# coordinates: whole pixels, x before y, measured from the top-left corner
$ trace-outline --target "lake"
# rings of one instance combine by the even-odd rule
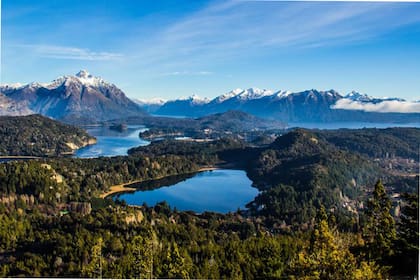
[[[194,175],[180,176],[174,176],[158,180],[135,184],[128,186],[143,189],[133,192],[114,195],[114,197],[125,201],[130,205],[142,205],[145,203],[150,206],[153,206],[160,202],[165,201],[172,207],[176,207],[179,210],[190,210],[199,213],[206,211],[210,211],[224,213],[236,211],[238,208],[244,209],[246,204],[252,201],[258,193],[257,189],[252,187],[252,181],[247,177],[245,171],[239,170],[219,169],[221,170],[206,171],[198,173]]]
[[[100,126],[88,127],[85,128],[90,135],[97,137],[97,144],[91,145],[80,149],[76,151],[74,157],[85,158],[91,158],[105,156],[114,156],[127,155],[127,151],[131,148],[149,144],[149,141],[139,138],[139,133],[148,129],[146,127],[139,125],[129,125],[126,131],[121,132],[112,130],[107,127]],[[298,127],[311,128],[326,129],[349,128],[356,128],[371,127],[382,128],[399,126],[400,127],[420,127],[420,123],[402,124],[380,123],[362,123],[343,122],[341,123],[293,123],[289,124],[289,127]]]
[[[148,129],[143,126],[136,125],[138,126],[128,126],[126,131],[121,132],[112,130],[107,127],[89,127],[85,128],[88,133],[93,136],[97,138],[97,143],[77,150],[74,156],[81,158],[91,158],[105,156],[110,156],[127,155],[127,151],[131,148],[149,144],[151,142],[139,138],[139,133]]]

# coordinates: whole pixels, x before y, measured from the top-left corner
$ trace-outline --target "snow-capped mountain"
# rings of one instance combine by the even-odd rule
[[[348,94],[331,106],[331,108],[335,109],[357,111],[369,112],[382,113],[416,113],[414,114],[420,113],[420,102],[409,102],[401,98],[391,98],[387,97],[381,98],[372,97],[365,94],[361,94],[357,92],[353,91]],[[420,119],[419,115],[417,121]]]
[[[193,105],[200,105],[208,103],[210,100],[207,98],[203,98],[195,94],[192,95],[188,97],[183,97],[178,100],[180,100],[185,101]]]
[[[84,69],[74,75],[62,76],[49,83],[12,84],[0,86],[0,115],[18,115],[34,113],[39,113],[54,118],[72,122],[83,122],[100,121],[126,117],[143,115],[147,112],[163,115],[198,117],[235,110],[241,111],[261,117],[272,118],[286,122],[314,122],[347,121],[402,122],[419,122],[420,116],[420,102],[411,102],[398,98],[377,98],[354,91],[344,96],[333,90],[321,91],[315,89],[298,92],[279,90],[275,91],[255,88],[242,89],[238,88],[223,94],[213,99],[203,98],[196,95],[168,101],[162,99],[142,100],[131,101],[117,86],[91,74]]]
[[[133,99],[134,102],[139,106],[149,113],[153,113],[157,110],[164,104],[168,101],[166,99],[158,98],[153,98],[148,100],[142,99]]]
[[[368,102],[370,102],[373,98],[369,96],[366,94],[362,94],[356,91],[353,91],[348,94],[344,96],[344,98],[349,99],[353,101]]]
[[[147,99],[149,100],[143,99],[133,99],[133,101],[140,105],[162,105],[166,103],[167,101],[166,99],[160,98],[154,98],[150,99]]]
[[[223,94],[215,98],[213,101],[217,103],[221,103],[226,101],[230,99],[236,99],[244,101],[252,100],[261,98],[265,96],[269,96],[273,94],[274,93],[270,90],[255,88],[243,89],[237,88],[225,94]]]
[[[195,104],[189,100],[181,99],[169,101],[160,107],[156,112],[157,114],[168,115],[185,115],[194,117],[203,116],[209,114],[224,112],[231,110],[239,110],[262,117],[280,117],[288,120],[298,118],[299,116],[316,114],[319,110],[330,110],[329,106],[335,102],[338,98],[342,98],[339,94],[334,91],[322,92],[314,90],[296,93],[292,93],[288,91],[276,91],[254,88],[244,89],[236,89],[217,97],[210,101]]]
[[[168,101],[155,110],[155,114],[198,117],[210,114],[225,112],[231,110],[238,110],[262,117],[274,118],[289,122],[315,122],[338,121],[404,121],[408,119],[415,121],[420,115],[420,104],[415,102],[409,102],[399,98],[377,98],[354,91],[344,96],[333,90],[321,91],[313,89],[300,92],[293,92],[281,90],[276,91],[254,88],[250,88],[245,90],[238,88],[223,94],[213,99],[200,102],[194,102],[195,98],[184,98]]]
[[[70,122],[77,121],[96,121],[114,119],[134,115],[144,114],[144,110],[128,98],[125,95],[120,89],[113,84],[106,81],[99,77],[89,74],[86,70],[82,70],[74,76],[63,76],[56,79],[50,83],[32,83],[25,85],[5,85],[0,87],[1,92],[9,99],[18,102],[26,102],[28,109],[36,113],[39,113],[53,118],[65,120]]]
[[[406,100],[401,98],[391,97],[383,97],[381,98],[377,97],[373,97],[366,94],[362,94],[358,92],[354,91],[353,91],[343,97],[345,99],[351,100],[353,101],[362,102],[367,103],[365,102],[376,103],[374,104],[379,103],[386,101],[395,101],[406,102]]]

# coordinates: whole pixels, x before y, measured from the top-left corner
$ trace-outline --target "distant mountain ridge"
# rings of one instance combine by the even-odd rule
[[[420,118],[420,102],[409,102],[399,98],[375,98],[354,91],[344,96],[334,90],[320,91],[313,89],[300,92],[293,92],[280,90],[276,91],[254,88],[244,90],[236,89],[221,95],[211,100],[200,98],[196,96],[168,101],[159,105],[154,103],[154,111],[150,111],[159,115],[182,115],[192,117],[198,117],[210,114],[225,112],[231,110],[240,110],[261,117],[278,119],[287,122],[315,122],[348,121],[393,122],[418,122]]]
[[[84,121],[100,121],[134,115],[145,114],[144,110],[127,97],[117,86],[106,81],[99,77],[94,77],[85,70],[82,70],[74,76],[63,76],[58,78],[50,83],[43,84],[39,83],[32,83],[25,85],[2,85],[0,88],[2,94],[10,100],[21,104],[26,103],[28,110],[47,116],[69,122]]]
[[[56,119],[71,123],[85,123],[127,118],[133,116],[144,116],[151,113],[158,115],[174,116],[199,117],[231,111],[242,111],[263,118],[269,118],[289,123],[344,122],[378,122],[401,123],[420,123],[420,101],[410,102],[400,98],[376,98],[354,91],[344,96],[333,90],[321,91],[314,89],[298,92],[280,90],[276,91],[255,88],[243,89],[239,88],[218,96],[214,99],[202,98],[196,95],[167,101],[159,98],[155,98],[151,100],[130,100],[121,89],[99,77],[92,76],[85,69],[73,76],[62,76],[49,83],[32,83],[24,85],[18,84],[0,86],[0,115],[25,115],[37,113]]]

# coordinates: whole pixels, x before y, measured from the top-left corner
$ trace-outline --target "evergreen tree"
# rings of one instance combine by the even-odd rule
[[[167,247],[166,258],[163,263],[163,272],[166,278],[176,278],[189,279],[189,265],[191,264],[191,260],[188,261],[185,256],[181,254],[178,245],[174,242]]]
[[[83,267],[82,272],[86,277],[93,278],[102,278],[102,271],[104,263],[104,261],[102,255],[103,240],[102,237],[98,237],[95,243],[92,248],[91,255],[91,259],[89,263],[85,266]]]
[[[398,274],[418,275],[419,249],[419,213],[418,202],[419,198],[417,193],[402,195],[403,201],[403,206],[401,210],[400,222],[397,225],[398,233],[397,231],[396,254],[394,265],[395,269]]]
[[[372,198],[368,200],[366,216],[366,223],[363,230],[363,238],[365,242],[365,249],[367,253],[367,257],[369,261],[375,261],[381,263],[386,263],[391,255],[393,254],[393,243],[396,238],[395,222],[390,212],[391,208],[391,202],[385,191],[385,189],[380,179],[375,185]]]
[[[291,265],[291,278],[296,279],[380,279],[380,275],[373,263],[368,263],[364,262],[358,265],[357,261],[351,253],[347,244],[341,239],[336,231],[331,229],[328,224],[328,218],[324,208],[322,205],[317,215],[317,221],[311,236],[310,245],[301,251]]]
[[[131,242],[132,254],[132,269],[134,273],[133,278],[153,278],[153,242],[149,238],[138,235],[135,236]]]

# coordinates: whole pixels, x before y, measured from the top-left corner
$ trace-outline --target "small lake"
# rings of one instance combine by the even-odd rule
[[[190,210],[199,213],[206,211],[210,211],[222,213],[233,212],[239,208],[244,210],[246,204],[254,199],[258,195],[258,190],[252,186],[252,182],[246,175],[245,171],[237,170],[219,169],[221,170],[205,171],[193,175],[181,176],[174,176],[158,180],[150,181],[129,186],[141,189],[137,191],[129,193],[118,194],[113,197],[126,201],[130,205],[143,205],[144,202],[149,206],[153,206],[160,202],[165,201],[172,207],[176,207],[179,210]]]
[[[139,138],[139,133],[148,129],[143,126],[128,126],[126,131],[119,132],[121,131],[112,130],[107,127],[101,127],[89,127],[85,128],[88,133],[93,136],[97,138],[97,143],[77,150],[74,156],[81,158],[91,158],[105,156],[112,156],[127,155],[127,151],[131,148],[149,144],[151,142]]]

